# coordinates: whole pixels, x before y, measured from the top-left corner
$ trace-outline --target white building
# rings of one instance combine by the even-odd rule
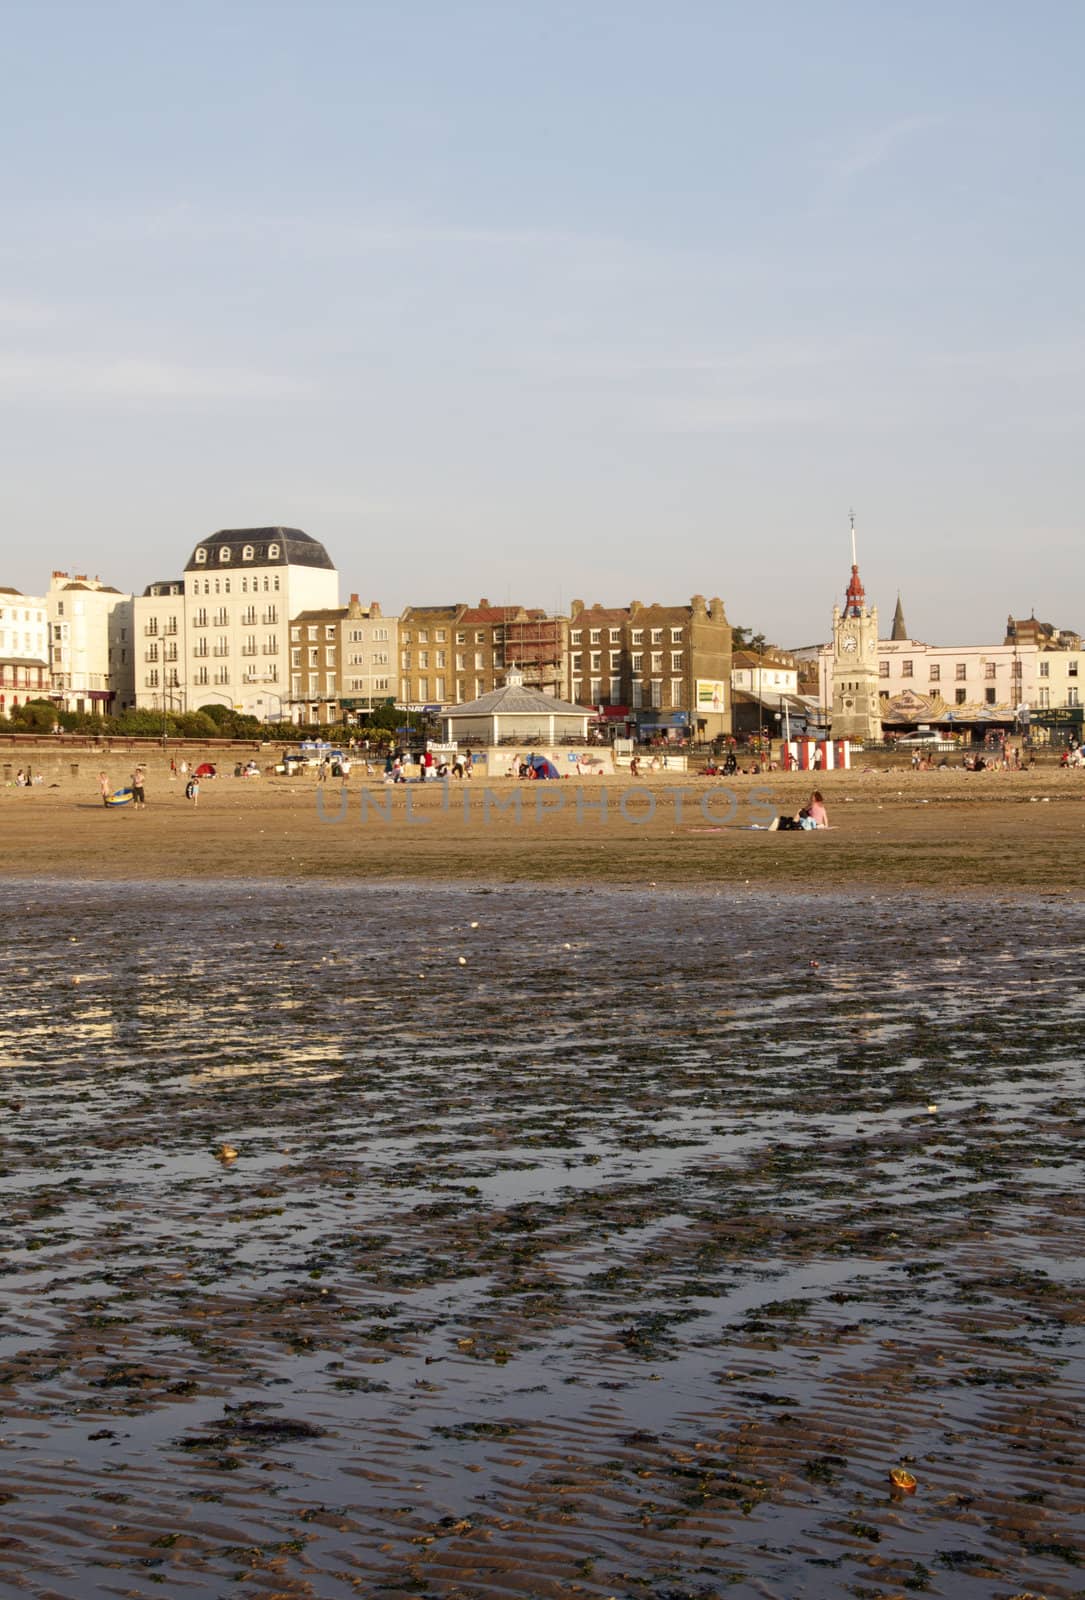
[[[930,725],[951,729],[955,723],[972,728],[1014,726],[1022,708],[1080,704],[1074,695],[1082,656],[1062,651],[1042,651],[1035,645],[961,645],[935,646],[910,638],[877,641],[877,684],[883,729],[889,733]],[[820,703],[832,704],[834,657],[832,644],[825,644],[818,653]]]
[[[132,597],[85,575],[54,571],[46,600],[50,634],[49,658],[52,678],[52,698],[67,711],[103,714],[117,713],[134,705],[134,653]]]
[[[45,598],[25,596],[13,588],[0,588],[0,714],[6,715],[11,708],[28,700],[48,697],[50,690],[48,606]]]
[[[140,709],[180,712],[187,708],[184,685],[186,650],[185,587],[181,578],[153,583],[133,600],[133,624],[135,657],[135,704]]]
[[[323,545],[300,530],[278,527],[221,531],[198,543],[186,565],[184,584],[184,673],[175,687],[183,692],[187,709],[218,703],[263,718],[286,717],[290,690],[290,619],[303,611],[338,607],[338,574]]]

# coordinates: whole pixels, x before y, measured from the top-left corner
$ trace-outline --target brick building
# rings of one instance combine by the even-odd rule
[[[582,601],[573,601],[569,629],[568,698],[575,703],[594,706],[605,721],[624,725],[641,736],[712,738],[731,732],[731,631],[721,599],[695,595],[687,607],[633,602],[626,608],[586,607]]]

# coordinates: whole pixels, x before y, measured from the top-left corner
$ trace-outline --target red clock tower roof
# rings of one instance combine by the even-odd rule
[[[851,569],[851,578],[845,596],[844,615],[852,617],[862,617],[866,612],[865,593],[860,578],[857,564],[853,563]]]

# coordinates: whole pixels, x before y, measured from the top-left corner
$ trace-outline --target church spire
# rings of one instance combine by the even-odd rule
[[[852,555],[851,578],[845,595],[844,616],[861,617],[866,615],[865,593],[859,575],[856,551],[855,524],[855,514],[853,510],[849,514],[850,519]]]
[[[899,590],[892,624],[891,639],[895,641],[906,641],[909,637],[906,627]]]

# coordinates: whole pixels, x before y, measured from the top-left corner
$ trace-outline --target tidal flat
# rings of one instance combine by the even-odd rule
[[[1085,1289],[1081,1280],[1085,906],[1064,897],[754,891],[232,881],[114,883],[8,880],[1,887],[0,1174],[4,1229],[0,1334],[0,1592],[16,1596],[339,1596],[655,1600],[902,1600],[913,1593],[973,1600],[1085,1597]],[[893,1487],[893,1468],[915,1478],[914,1493]]]

